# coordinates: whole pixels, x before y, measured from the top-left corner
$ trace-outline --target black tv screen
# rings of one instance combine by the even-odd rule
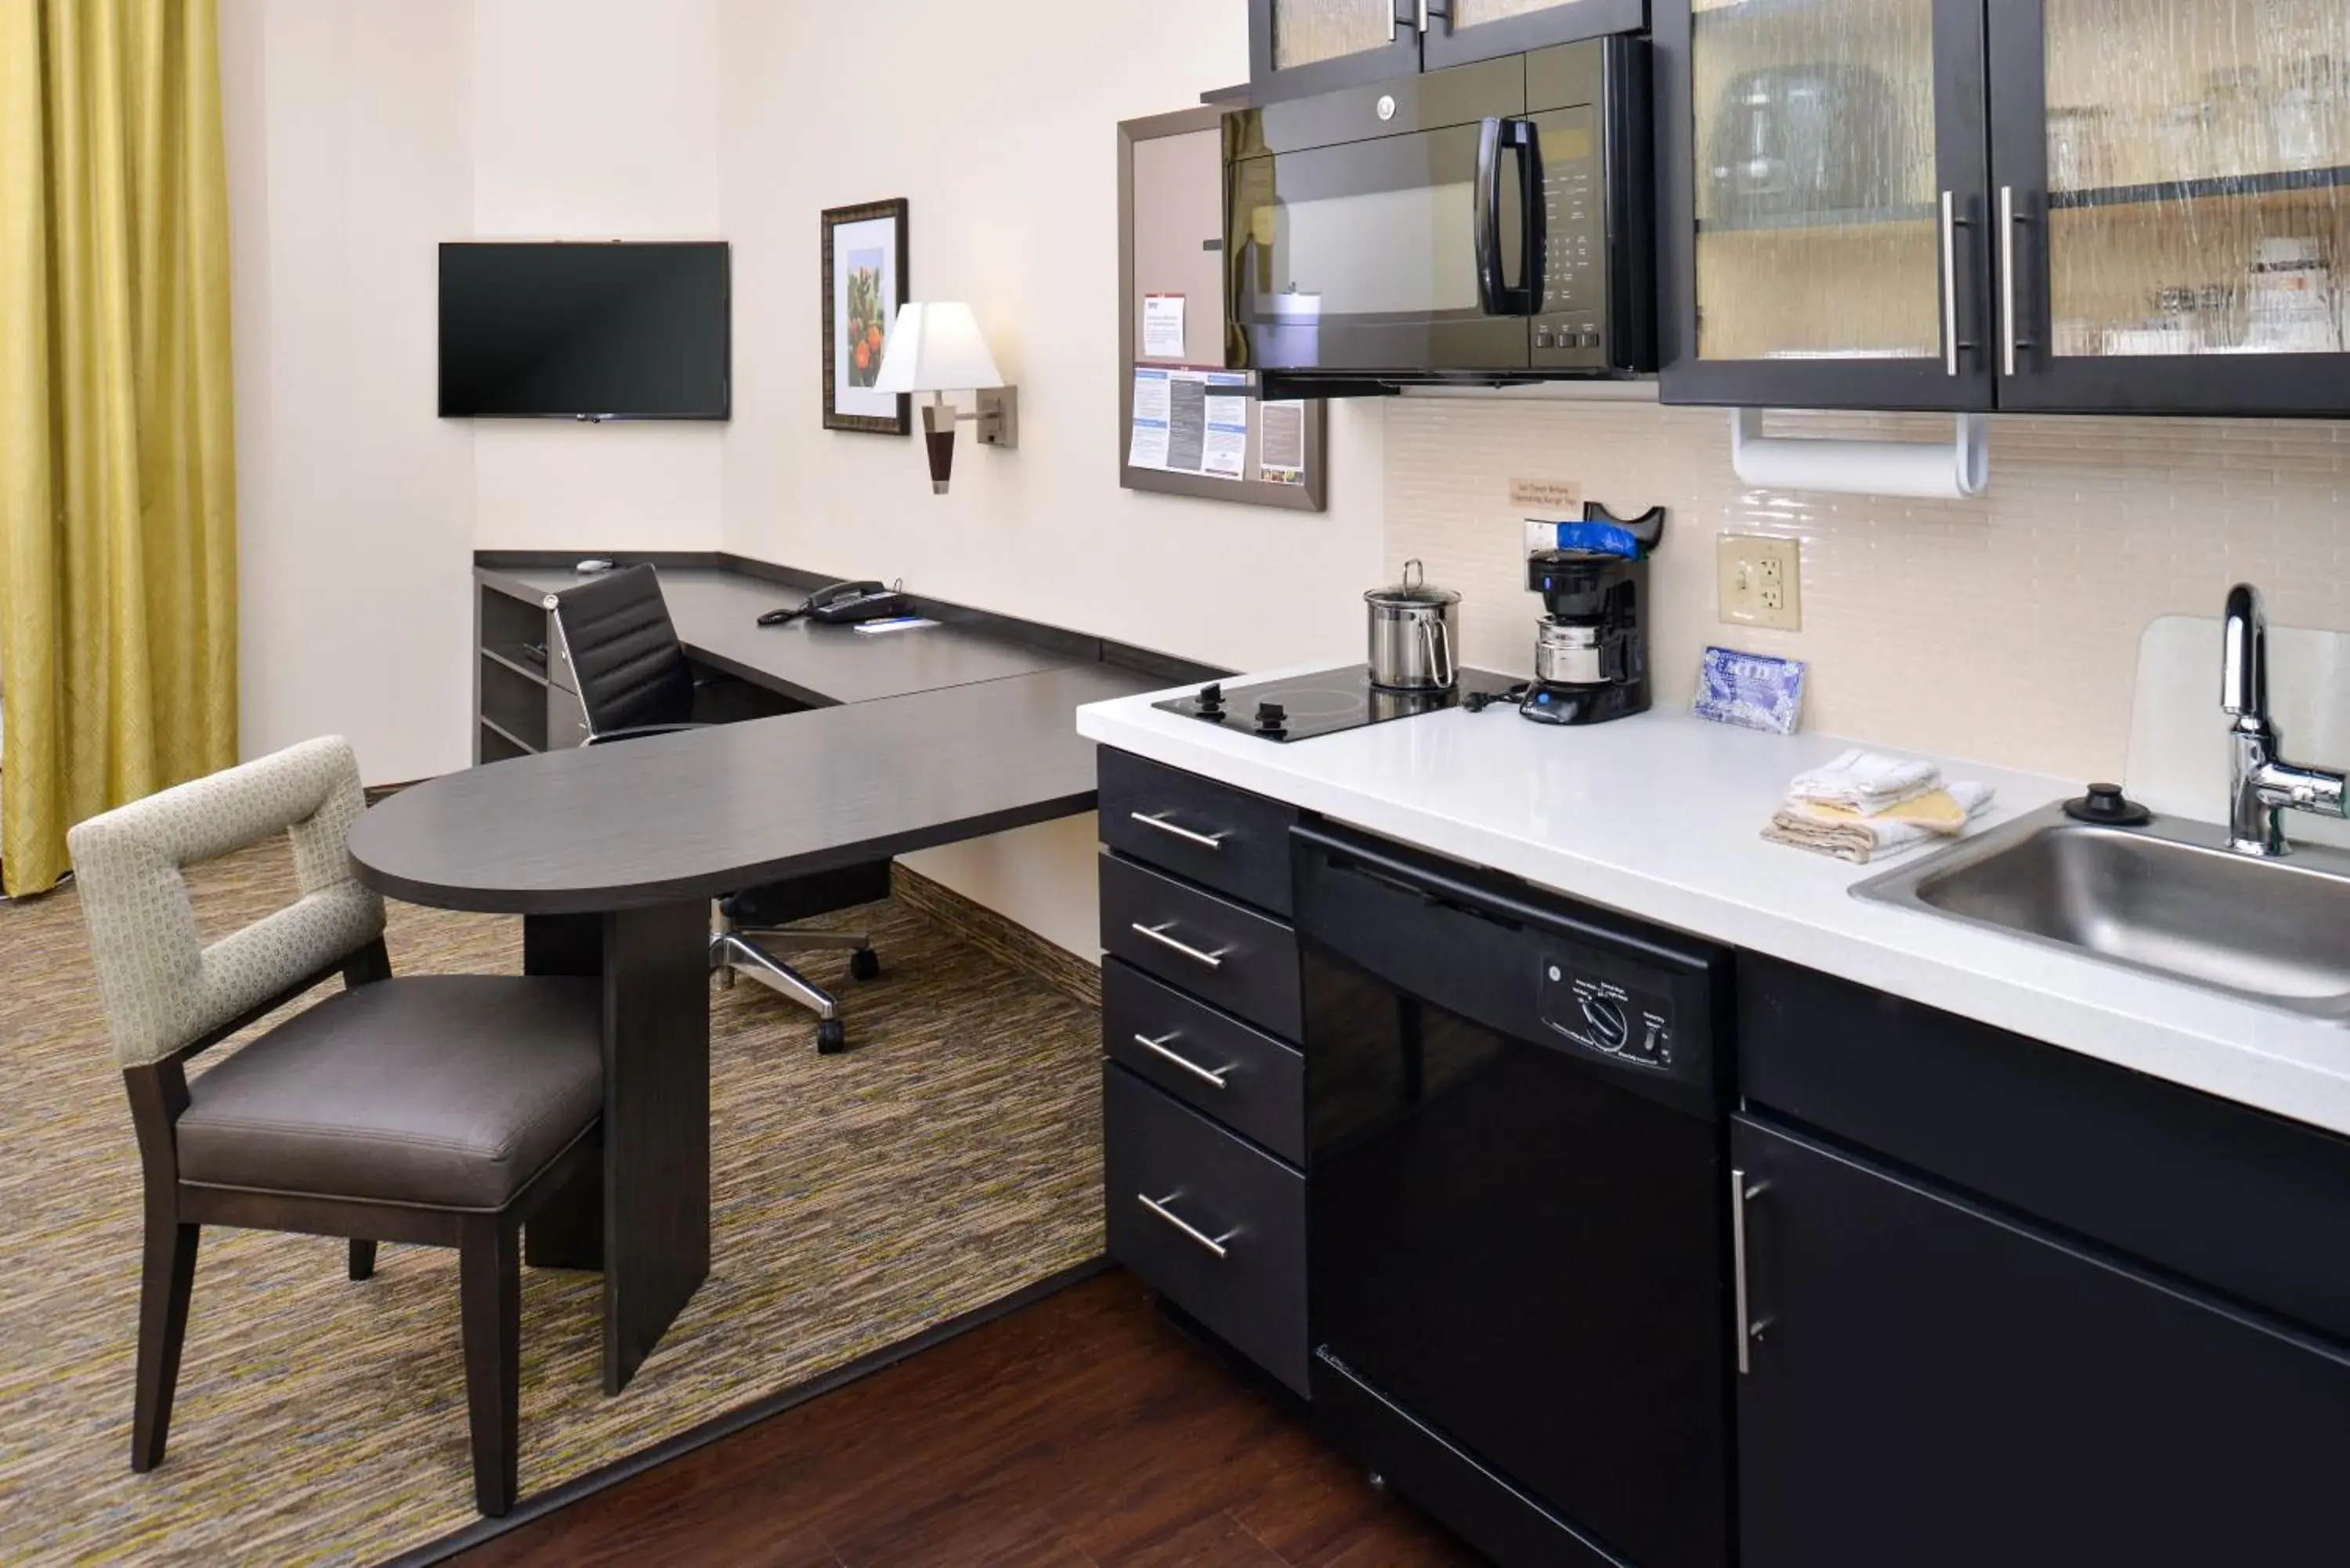
[[[724,420],[730,413],[729,248],[722,242],[696,243],[453,243],[442,244],[440,262],[440,414],[444,417],[503,417]]]

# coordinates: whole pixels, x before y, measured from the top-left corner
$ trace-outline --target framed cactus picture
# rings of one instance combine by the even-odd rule
[[[874,391],[889,331],[908,296],[908,201],[897,200],[826,210],[822,214],[824,428],[904,436],[912,431],[910,397]]]

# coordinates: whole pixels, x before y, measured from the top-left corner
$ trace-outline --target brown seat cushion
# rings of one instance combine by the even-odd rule
[[[177,1127],[180,1174],[190,1182],[446,1208],[497,1210],[598,1117],[602,1104],[600,987],[594,980],[486,976],[427,976],[388,980],[334,995],[273,1029],[191,1083],[191,1103]]]

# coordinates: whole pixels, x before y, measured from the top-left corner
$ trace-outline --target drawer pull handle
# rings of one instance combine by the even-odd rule
[[[1203,834],[1181,826],[1168,820],[1164,815],[1152,815],[1139,812],[1130,812],[1129,815],[1134,822],[1156,829],[1190,844],[1213,851],[1221,851],[1226,833]]]
[[[1147,926],[1139,922],[1133,922],[1130,927],[1133,931],[1175,952],[1211,969],[1221,969],[1224,952],[1208,953],[1165,934],[1172,922],[1165,922],[1158,926]]]
[[[1195,1077],[1220,1090],[1227,1088],[1227,1075],[1232,1069],[1229,1066],[1221,1070],[1211,1070],[1203,1067],[1169,1048],[1169,1043],[1180,1038],[1180,1033],[1170,1033],[1155,1040],[1139,1033],[1132,1036],[1135,1043]]]
[[[1229,1253],[1228,1242],[1240,1232],[1237,1226],[1219,1237],[1211,1237],[1183,1220],[1166,1206],[1182,1195],[1177,1191],[1161,1199],[1154,1199],[1146,1193],[1138,1193],[1137,1198],[1144,1208],[1220,1260],[1225,1259]]]

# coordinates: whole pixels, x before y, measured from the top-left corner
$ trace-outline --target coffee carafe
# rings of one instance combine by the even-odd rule
[[[1646,711],[1652,705],[1646,622],[1648,588],[1648,552],[1660,540],[1665,513],[1658,508],[1629,524],[1619,523],[1596,505],[1586,507],[1585,526],[1561,525],[1556,535],[1565,545],[1534,550],[1528,559],[1528,589],[1541,595],[1547,613],[1538,623],[1534,680],[1519,706],[1523,718],[1563,726],[1598,723]]]

